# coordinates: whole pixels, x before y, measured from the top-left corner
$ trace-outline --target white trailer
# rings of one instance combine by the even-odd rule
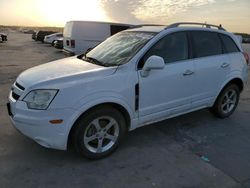
[[[66,54],[71,55],[75,55],[83,53],[90,48],[94,47],[103,41],[107,38],[121,31],[129,28],[133,25],[114,23],[101,22],[83,21],[70,21],[68,22],[67,22],[64,28],[63,37],[64,37],[63,44],[64,48],[63,50]]]

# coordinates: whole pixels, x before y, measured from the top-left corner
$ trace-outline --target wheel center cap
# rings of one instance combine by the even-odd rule
[[[105,132],[100,131],[102,132],[98,133],[98,137],[101,138],[103,138],[105,136]]]

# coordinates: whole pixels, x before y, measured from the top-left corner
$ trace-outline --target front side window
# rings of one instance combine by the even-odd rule
[[[154,55],[162,57],[164,59],[165,63],[170,63],[183,60],[188,59],[188,43],[187,36],[185,32],[180,32],[176,33],[170,34],[159,40],[144,56],[142,62],[140,62],[139,68],[141,68],[145,62],[150,56]]]
[[[193,45],[195,53],[195,56],[196,58],[209,56],[222,54],[222,48],[221,44],[220,39],[217,33],[213,32],[199,31],[194,31],[190,33],[192,33]]]

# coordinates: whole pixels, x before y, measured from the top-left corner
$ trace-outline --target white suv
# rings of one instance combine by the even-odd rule
[[[224,118],[232,114],[237,106],[240,94],[244,87],[248,76],[248,56],[243,52],[240,44],[234,35],[225,31],[221,26],[193,23],[177,23],[167,27],[159,26],[142,26],[121,32],[109,38],[86,54],[63,59],[38,66],[25,71],[19,75],[11,90],[9,97],[8,110],[13,125],[25,135],[33,139],[41,145],[50,148],[66,150],[72,144],[83,156],[90,158],[101,158],[115,150],[126,132],[142,126],[203,108],[209,108],[217,117]],[[202,27],[192,27],[200,24]],[[184,24],[192,26],[183,27]]]

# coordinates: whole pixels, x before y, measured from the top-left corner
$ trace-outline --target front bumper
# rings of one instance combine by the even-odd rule
[[[70,129],[72,125],[71,118],[76,110],[70,109],[60,109],[36,110],[32,110],[28,109],[26,103],[22,101],[17,101],[13,100],[10,95],[9,99],[9,103],[7,105],[10,119],[14,127],[18,130],[23,134],[37,142],[39,144],[45,147],[50,148],[63,150],[67,150],[67,144],[68,136]],[[63,122],[59,124],[51,124],[50,121],[55,119],[63,119]]]

